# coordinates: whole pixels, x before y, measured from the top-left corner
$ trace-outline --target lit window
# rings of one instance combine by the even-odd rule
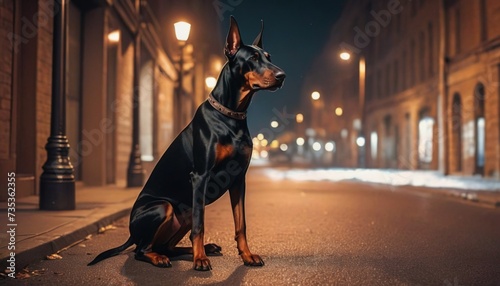
[[[153,150],[153,139],[154,141],[153,132],[153,89],[153,61],[148,61],[142,65],[140,77],[139,98],[140,102],[139,106],[140,110],[139,114],[140,132],[140,138],[139,136],[140,143],[141,159],[144,161],[154,161]]]
[[[376,132],[371,132],[370,137],[370,142],[371,156],[372,160],[376,160],[377,156],[378,140],[378,136]]]
[[[484,117],[480,117],[476,119],[477,133],[477,151],[476,162],[477,166],[482,167],[484,166],[485,140],[485,121]]]
[[[419,125],[419,134],[418,149],[419,161],[424,163],[428,163],[432,162],[433,148],[433,135],[434,119],[430,117],[425,117],[420,120]]]

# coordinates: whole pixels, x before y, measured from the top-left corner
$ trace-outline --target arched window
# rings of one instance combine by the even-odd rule
[[[431,163],[433,158],[433,132],[435,120],[430,116],[428,115],[429,111],[427,109],[423,109],[420,113],[420,117],[418,127],[418,154],[419,162],[427,164]]]
[[[483,83],[478,83],[474,90],[474,99],[475,121],[475,171],[476,174],[483,174],[484,169],[485,147],[485,91]]]
[[[451,128],[452,138],[452,148],[454,156],[455,161],[454,165],[455,167],[454,171],[462,171],[462,114],[461,116],[462,111],[461,96],[457,93],[453,95],[452,108],[452,118],[451,124],[452,124]]]

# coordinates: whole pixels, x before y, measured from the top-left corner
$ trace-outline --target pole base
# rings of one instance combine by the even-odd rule
[[[55,181],[45,181],[42,179],[40,183],[40,210],[75,210],[76,206],[75,199],[75,181],[65,181],[61,182]]]
[[[127,187],[139,187],[143,186],[144,178],[144,174],[141,169],[140,172],[128,172],[127,177]]]

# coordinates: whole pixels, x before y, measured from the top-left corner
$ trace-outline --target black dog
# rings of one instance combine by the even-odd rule
[[[245,265],[254,266],[261,266],[265,264],[259,256],[251,253],[247,244],[244,206],[245,186],[245,175],[252,155],[252,141],[247,127],[246,112],[254,93],[259,90],[276,90],[282,86],[285,76],[284,71],[271,63],[269,54],[262,49],[262,29],[252,46],[243,45],[236,21],[232,16],[225,49],[228,60],[222,70],[217,83],[208,100],[201,104],[191,122],[173,142],[156,165],[133,207],[130,219],[130,238],[122,245],[99,254],[89,265],[118,254],[132,245],[136,243],[135,258],[152,264],[159,267],[171,267],[169,256],[184,254],[193,254],[194,269],[207,271],[212,268],[206,254],[220,255],[221,248],[214,244],[204,245],[204,207],[219,198],[229,189],[235,224],[237,247]],[[181,248],[176,246],[189,230],[193,248]]]

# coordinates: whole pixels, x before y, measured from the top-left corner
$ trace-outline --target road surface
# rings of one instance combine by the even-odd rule
[[[209,272],[194,272],[190,258],[173,259],[173,268],[162,269],[134,260],[132,250],[88,268],[86,264],[100,252],[123,243],[128,237],[128,219],[115,222],[115,227],[61,253],[62,259],[41,261],[29,266],[25,279],[1,281],[9,285],[158,285],[500,285],[500,209],[488,208],[426,192],[416,192],[403,187],[396,188],[352,182],[311,182],[275,181],[263,176],[256,167],[248,176],[247,197],[247,225],[250,247],[253,252],[262,256],[266,264],[260,268],[251,268],[243,266],[235,248],[233,223],[228,194],[206,208],[206,242],[214,242],[222,246],[224,256],[211,257],[213,270]],[[189,246],[189,241],[186,237],[181,243]]]

